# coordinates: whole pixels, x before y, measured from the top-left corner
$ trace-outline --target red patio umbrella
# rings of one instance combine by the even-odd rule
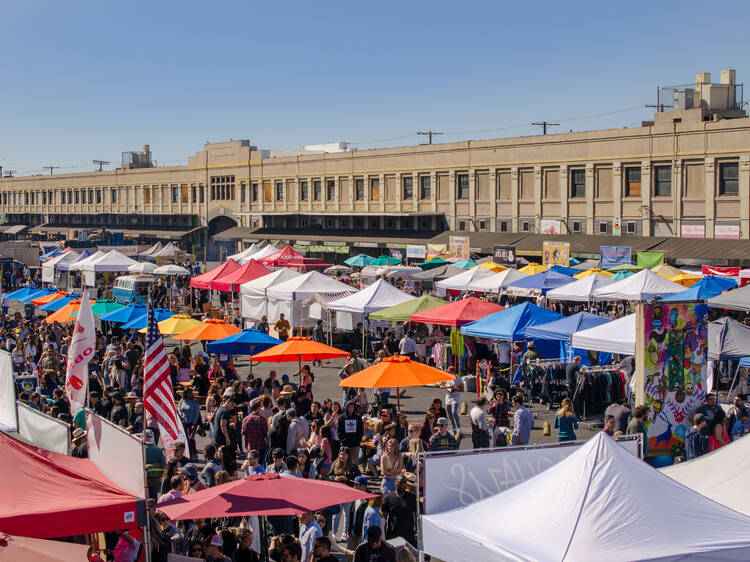
[[[456,328],[464,325],[499,311],[504,310],[502,306],[473,297],[469,297],[458,301],[413,314],[409,318],[409,322],[416,322],[446,326],[450,326]]]
[[[285,515],[290,516],[318,510],[330,506],[375,497],[371,494],[362,492],[341,483],[281,476],[277,474],[258,474],[199,491],[158,505],[158,509],[174,520],[258,515],[273,516]]]

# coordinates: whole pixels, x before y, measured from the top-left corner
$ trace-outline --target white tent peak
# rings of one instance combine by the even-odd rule
[[[476,267],[446,279],[441,280],[436,283],[436,287],[443,289],[449,289],[462,291],[467,290],[468,285],[472,283],[495,275],[495,273],[485,268]]]
[[[502,271],[484,277],[472,279],[467,286],[467,290],[482,292],[499,292],[500,288],[505,286],[528,275],[515,269],[509,268]]]
[[[236,261],[242,265],[251,259],[251,256],[256,253],[261,249],[257,244],[253,243],[253,244],[244,250],[235,254],[228,256],[228,259],[232,259]]]
[[[638,301],[651,300],[656,296],[681,292],[685,290],[685,287],[661,276],[648,269],[645,269],[624,279],[596,289],[593,293],[593,297],[599,300],[619,300]]]
[[[631,314],[607,323],[574,333],[571,338],[571,343],[574,348],[615,353],[623,355],[635,355],[636,314]]]
[[[276,299],[284,299],[303,300],[317,293],[337,293],[355,290],[350,286],[329,277],[317,271],[311,271],[267,289],[267,296]]]
[[[597,289],[611,285],[614,283],[611,279],[599,274],[593,274],[586,277],[548,291],[547,296],[547,300],[564,300],[580,302],[587,302],[591,300],[594,293]]]
[[[553,467],[506,491],[463,508],[423,517],[424,551],[446,560],[680,560],[689,557],[701,560],[729,559],[734,560],[746,559],[750,553],[750,519],[679,484],[627,452],[607,435],[600,433],[576,451]],[[513,513],[513,517],[498,519],[496,514],[504,511]]]
[[[366,288],[352,295],[343,297],[328,304],[328,309],[333,310],[355,313],[366,314],[405,302],[411,300],[415,297],[400,290],[384,279],[380,279]]]

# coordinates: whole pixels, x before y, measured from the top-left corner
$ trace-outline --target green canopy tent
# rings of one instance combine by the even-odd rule
[[[358,254],[347,259],[344,263],[352,267],[364,267],[370,265],[375,259],[366,254]]]
[[[428,295],[422,296],[369,314],[370,320],[383,320],[392,322],[403,321],[408,321],[411,315],[447,304],[447,301]]]
[[[382,255],[369,264],[370,266],[377,267],[397,265],[403,261],[401,259],[389,256]]]

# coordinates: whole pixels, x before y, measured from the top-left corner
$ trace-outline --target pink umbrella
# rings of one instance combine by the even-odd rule
[[[374,496],[340,483],[291,477],[283,477],[277,474],[259,474],[196,492],[159,505],[157,508],[173,520],[258,515],[295,515]]]

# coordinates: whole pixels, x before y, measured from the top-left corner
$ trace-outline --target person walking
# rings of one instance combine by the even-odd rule
[[[567,441],[572,441],[576,439],[575,431],[579,426],[578,421],[573,406],[572,400],[569,397],[562,400],[561,407],[555,415],[554,424],[554,428],[558,430],[558,441],[562,442]]]
[[[450,422],[452,430],[460,430],[460,424],[459,411],[464,385],[463,381],[457,374],[455,367],[448,367],[447,372],[453,376],[454,380],[441,385],[446,389],[445,404],[448,418]]]

